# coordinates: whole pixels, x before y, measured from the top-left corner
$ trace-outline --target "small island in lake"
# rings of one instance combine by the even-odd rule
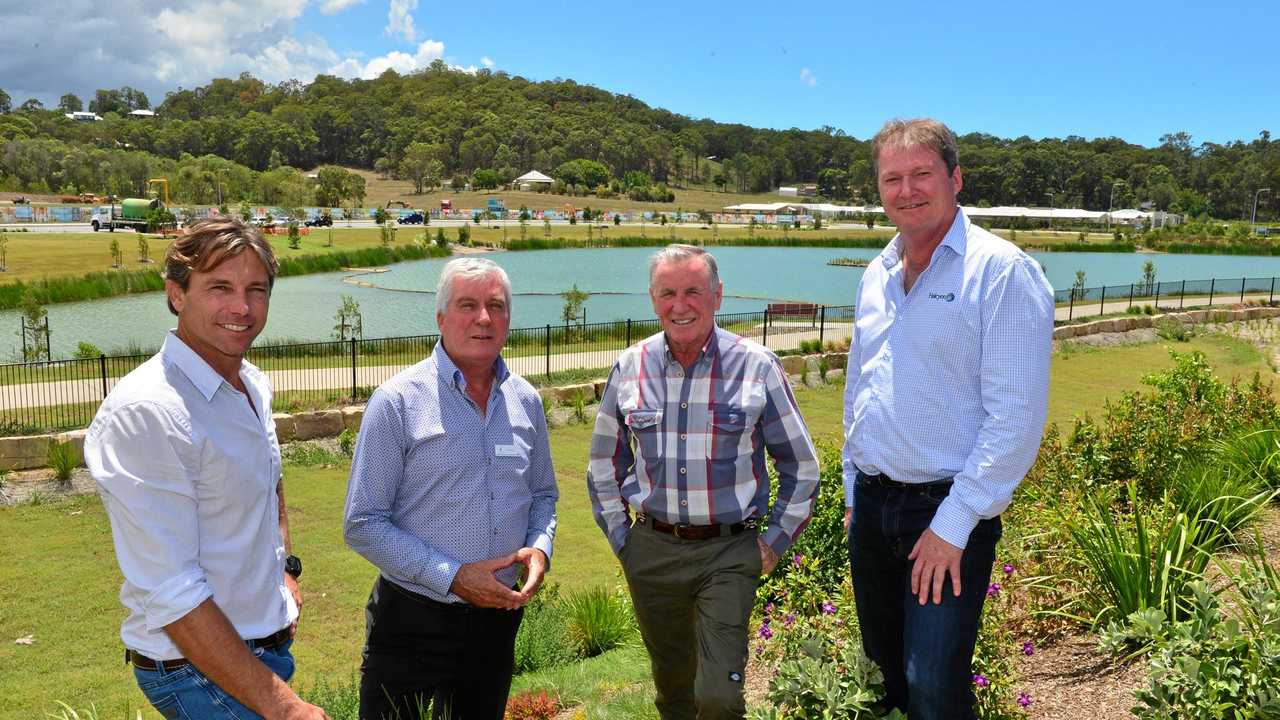
[[[867,267],[870,261],[866,259],[846,258],[833,258],[827,262],[827,265],[853,267]]]

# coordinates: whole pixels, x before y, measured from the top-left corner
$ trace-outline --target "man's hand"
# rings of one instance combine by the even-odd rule
[[[543,551],[537,548],[523,547],[515,553],[516,561],[525,565],[527,569],[525,581],[519,593],[521,600],[521,605],[527,604],[539,589],[543,581],[548,564],[548,559]]]
[[[284,720],[331,720],[322,708],[299,700],[298,703],[290,706],[281,717]]]
[[[761,537],[757,536],[757,543],[760,551],[762,570],[761,577],[768,576],[774,569],[779,559],[777,554],[770,546],[765,543]]]
[[[299,585],[297,579],[287,571],[284,575],[284,581],[287,588],[293,597],[298,609],[299,615],[289,627],[289,638],[295,637],[303,603]]]
[[[941,605],[942,589],[947,574],[950,574],[954,595],[958,597],[961,593],[960,567],[963,550],[952,545],[942,539],[930,529],[926,529],[913,547],[908,559],[914,561],[911,577],[911,592],[918,596],[919,605],[925,605],[931,593],[933,603]]]
[[[851,524],[852,516],[852,507],[846,507],[844,512],[843,521],[843,525],[846,535],[848,532]]]
[[[483,607],[515,610],[525,603],[520,594],[505,586],[497,580],[495,574],[499,571],[511,566],[517,562],[517,553],[504,556],[461,565],[449,589],[454,594],[476,607]]]

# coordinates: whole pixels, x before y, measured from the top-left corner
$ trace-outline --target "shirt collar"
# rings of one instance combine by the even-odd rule
[[[719,346],[718,339],[720,330],[717,324],[713,321],[712,329],[697,358],[693,364],[696,365],[704,358],[714,358],[718,351]],[[673,353],[667,343],[665,331],[661,335],[661,355],[665,360],[667,364],[677,362]]]
[[[967,244],[967,239],[970,222],[962,209],[958,205],[956,215],[948,231],[940,243],[938,247],[946,247],[960,257],[964,256]],[[895,236],[882,254],[881,259],[886,269],[891,269],[900,262],[902,255],[902,241],[900,234]]]
[[[435,359],[439,376],[449,381],[460,390],[465,392],[466,384],[465,378],[461,371],[452,360],[445,349],[444,342],[441,340],[436,343],[431,355]],[[500,354],[495,360],[492,366],[495,378],[494,389],[500,387],[510,375],[509,369]]]
[[[216,392],[226,380],[171,330],[166,336],[160,352],[164,363],[176,366],[193,384],[207,401],[211,401]]]

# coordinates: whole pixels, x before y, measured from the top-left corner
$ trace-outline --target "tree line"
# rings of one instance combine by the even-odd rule
[[[687,117],[620,95],[564,79],[536,82],[500,71],[461,72],[439,62],[407,76],[389,70],[373,80],[346,80],[323,74],[310,83],[290,81],[272,85],[247,74],[167,93],[154,119],[129,119],[127,112],[151,105],[146,95],[130,87],[97,90],[88,107],[105,118],[102,122],[73,122],[62,115],[84,104],[75,94],[64,95],[57,110],[45,110],[33,99],[16,106],[0,89],[0,187],[33,190],[40,182],[52,192],[74,186],[88,171],[74,167],[87,158],[109,166],[102,174],[130,178],[115,168],[141,164],[199,174],[216,165],[237,178],[234,191],[263,202],[294,180],[280,168],[357,167],[411,180],[419,193],[450,179],[482,186],[507,182],[531,168],[544,171],[570,187],[612,186],[612,192],[630,193],[637,184],[624,181],[644,175],[651,187],[713,186],[743,192],[765,192],[787,183],[815,183],[825,197],[839,201],[877,203],[869,143],[833,128],[775,130]],[[1248,217],[1258,187],[1280,188],[1280,144],[1264,129],[1254,140],[1197,144],[1186,132],[1170,132],[1152,149],[1116,138],[1002,138],[975,132],[958,138],[965,182],[960,201],[973,204],[1075,207],[1099,211],[1150,202],[1157,209],[1224,218]],[[1262,194],[1261,209],[1268,212],[1277,206],[1275,195]],[[261,176],[276,172],[263,186]]]

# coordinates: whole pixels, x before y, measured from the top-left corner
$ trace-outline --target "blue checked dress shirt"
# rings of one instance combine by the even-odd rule
[[[664,333],[658,333],[623,351],[612,370],[600,404],[591,445],[587,484],[594,515],[616,554],[625,545],[632,510],[671,524],[709,525],[769,518],[763,540],[781,555],[810,520],[819,474],[816,453],[782,367],[773,353],[764,347],[715,326],[698,359],[686,370],[668,350]],[[777,499],[769,510],[770,482],[765,460],[766,451],[773,459],[779,479]]]
[[[1037,455],[1046,417],[1049,370],[1054,309],[1053,291],[1037,262],[1010,243],[970,223],[961,209],[909,294],[904,291],[901,239],[896,236],[866,270],[857,291],[854,328],[846,376],[843,465],[846,505],[852,507],[856,471],[886,475],[900,483],[928,482],[954,477],[953,489],[936,513],[930,528],[949,544],[963,549],[978,522],[1001,514]]]
[[[461,564],[503,556],[526,546],[542,550],[550,560],[556,524],[555,504],[558,496],[541,399],[529,382],[509,372],[501,357],[494,362],[495,378],[484,416],[465,393],[465,380],[440,342],[430,357],[394,376],[375,391],[366,408],[356,446],[346,500],[344,532],[347,545],[379,568],[384,576],[410,590],[442,602],[462,602],[449,589]],[[496,573],[497,580],[510,588],[516,581],[519,564]]]

